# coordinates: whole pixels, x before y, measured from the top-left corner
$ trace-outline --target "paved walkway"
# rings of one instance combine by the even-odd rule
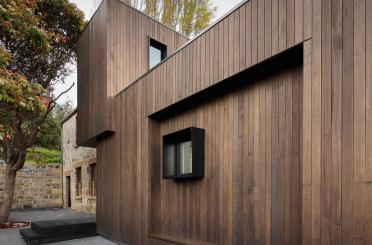
[[[96,237],[91,237],[87,238],[74,240],[68,241],[59,242],[55,243],[51,243],[50,245],[116,245],[116,244],[103,238],[99,236],[94,236]]]
[[[61,219],[76,218],[91,217],[91,214],[82,213],[78,212],[74,212],[69,209],[50,209],[46,210],[35,210],[17,211],[13,211],[10,216],[10,219],[18,220],[23,221],[37,221],[48,220]],[[13,229],[0,229],[0,245],[25,245],[25,243],[20,237],[18,227]],[[59,245],[64,245],[62,244],[71,245],[114,245],[116,244],[97,236],[83,239],[74,240],[62,242],[54,243],[52,244]]]

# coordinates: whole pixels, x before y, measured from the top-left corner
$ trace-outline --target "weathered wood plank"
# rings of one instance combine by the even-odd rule
[[[342,41],[342,0],[332,0],[332,75],[332,148],[332,159],[331,200],[331,244],[337,244],[341,243],[341,169],[341,164],[342,160],[341,156],[342,148],[342,84]]]
[[[303,194],[302,203],[302,218],[303,240],[304,244],[311,244],[312,224],[311,226],[312,216],[312,174],[311,176],[312,168],[312,164],[311,160],[312,156],[312,134],[311,130],[312,124],[312,105],[311,101],[312,89],[312,51],[311,53],[312,42],[311,40],[304,42],[304,59],[303,70],[304,74],[303,87],[303,106],[302,125],[303,123],[302,132],[302,162],[303,166],[302,177],[302,190]]]
[[[342,193],[341,214],[342,220],[341,227],[342,237],[341,241],[345,244],[352,244],[353,236],[353,210],[354,170],[353,154],[354,148],[353,140],[354,118],[349,115],[354,115],[354,100],[353,96],[354,92],[354,50],[349,47],[354,47],[354,10],[353,1],[343,1],[343,37],[342,48],[343,52],[342,75],[343,73],[342,82],[342,174],[341,179]]]
[[[366,164],[365,180],[367,184],[365,193],[366,197],[366,215],[365,232],[366,230],[365,239],[365,244],[372,243],[372,232],[368,232],[372,230],[372,209],[370,204],[372,203],[372,145],[372,130],[369,130],[368,126],[372,124],[372,62],[371,58],[372,50],[372,25],[367,24],[372,21],[372,11],[368,11],[372,9],[372,0],[367,0],[366,2],[366,67],[366,129],[366,156],[365,160]]]
[[[332,161],[332,137],[329,136],[332,134],[332,69],[331,65],[332,51],[332,27],[331,22],[332,20],[331,1],[322,2],[322,17],[321,24],[323,32],[322,35],[322,72],[321,76],[322,82],[322,120],[321,140],[322,144],[321,159],[321,170],[322,174],[321,181],[321,204],[320,208],[321,216],[320,224],[321,234],[321,244],[331,244],[331,226],[330,228],[331,220],[331,193],[332,165],[330,164]]]
[[[366,42],[366,4],[365,0],[355,0],[354,3],[354,79],[354,120],[353,139],[354,149],[353,153],[354,171],[354,201],[353,208],[354,212],[353,217],[353,244],[365,244],[365,230],[366,188],[365,176],[366,170],[366,165],[365,158],[366,150],[365,146],[366,140],[366,120],[365,116],[366,112],[366,99],[365,95],[366,83],[366,50],[365,46]]]
[[[252,0],[245,3],[205,33],[184,47],[158,67],[128,87],[127,86],[148,70],[148,36],[167,44],[169,55],[187,39],[122,3],[114,1],[104,3],[79,41],[78,68],[79,85],[79,94],[78,138],[82,143],[109,129],[115,129],[115,135],[98,142],[98,177],[102,185],[98,189],[97,205],[98,229],[101,234],[132,244],[165,244],[146,237],[149,232],[217,244],[271,243],[276,244],[369,244],[372,240],[370,198],[372,136],[369,129],[371,118],[371,29],[368,24],[371,20],[372,0]],[[148,116],[254,65],[304,40],[303,47],[303,73],[301,67],[284,68],[265,78],[247,78],[246,87],[202,104],[196,105],[186,112],[181,110],[174,117],[152,122]],[[190,126],[198,126],[206,129],[206,176],[203,180],[187,183],[166,181],[161,178],[161,135]],[[133,221],[124,224],[121,220]]]

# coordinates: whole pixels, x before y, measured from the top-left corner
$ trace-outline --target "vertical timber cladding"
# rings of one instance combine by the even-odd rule
[[[107,93],[107,67],[105,62],[107,58],[106,47],[106,38],[107,36],[105,30],[106,25],[105,21],[107,8],[107,4],[102,4],[86,28],[79,40],[78,45],[77,65],[78,75],[78,111],[77,124],[77,143],[81,144],[83,140],[85,141],[91,138],[90,135],[97,135],[112,127],[108,127],[109,123],[107,113],[110,109]]]
[[[195,241],[215,244],[301,244],[301,193],[300,128],[301,116],[302,65],[299,63],[280,70],[270,75],[252,79],[249,73],[243,78],[246,86],[235,91],[216,98],[215,93],[211,94],[215,99],[185,111],[179,109],[177,115],[159,121],[158,145],[162,147],[162,136],[190,127],[205,128],[205,178],[195,181],[185,181],[163,180],[162,175],[161,156],[156,166],[150,169],[159,173],[151,176],[151,185],[154,189],[149,204],[154,215],[150,221],[153,225],[151,237],[171,241]],[[275,63],[265,68],[270,69],[279,64]]]
[[[302,244],[372,244],[372,129],[372,30],[372,11],[372,0],[250,0],[245,3],[166,61],[115,97],[112,118],[118,126],[115,135],[97,143],[98,157],[98,195],[97,212],[98,232],[110,238],[134,244],[161,244],[158,240],[147,238],[150,231],[177,234],[165,221],[164,227],[159,219],[153,223],[151,217],[164,207],[154,209],[152,205],[154,199],[159,198],[156,202],[163,206],[168,201],[150,194],[163,189],[149,182],[159,174],[154,164],[160,164],[159,142],[152,139],[158,138],[163,127],[146,117],[236,73],[236,69],[243,70],[299,43],[304,42],[303,84],[301,93],[300,152],[301,224],[297,227],[302,238]],[[287,225],[274,227],[265,221],[264,235],[269,244],[287,244],[289,233],[279,233],[289,229],[289,218],[278,211],[290,203],[286,198],[271,215]],[[262,238],[261,212],[253,206],[254,215],[243,228],[243,238]],[[219,117],[223,117],[222,103],[234,103],[235,97],[228,95],[222,100],[210,105]],[[235,206],[230,203],[231,209],[219,209],[219,219],[227,212],[227,220],[233,222]],[[89,99],[79,99],[79,113],[90,113]],[[235,196],[235,180],[243,177],[237,174],[226,182],[233,191],[227,195]],[[236,224],[227,223],[229,231],[227,239],[236,237]],[[195,234],[192,227],[187,236],[202,240],[205,234]],[[89,139],[89,134],[84,132],[84,125],[79,125],[81,140]],[[271,157],[282,157],[284,152],[272,147]],[[201,108],[184,114],[199,118]],[[277,133],[272,128],[271,139],[284,140]],[[90,63],[89,55],[84,51],[80,60]],[[225,229],[226,223],[214,223],[215,228]],[[95,87],[86,87],[78,93],[86,93]],[[218,233],[216,239],[225,239],[225,234]],[[283,122],[283,115],[278,114],[277,123]],[[248,118],[248,125],[254,128],[256,124]],[[201,52],[202,47],[210,47],[209,52]],[[244,203],[261,201],[247,198]],[[251,90],[260,93],[259,85]],[[256,154],[242,157],[253,157],[253,168]],[[253,193],[260,192],[260,188],[253,188]],[[208,104],[200,107],[208,111]],[[168,120],[181,120],[180,116]],[[247,227],[256,227],[258,219],[258,227],[253,230]],[[222,151],[220,157],[228,157]],[[256,151],[261,152],[261,143]],[[263,137],[259,133],[254,139]],[[265,131],[265,138],[271,134]],[[90,43],[88,36],[84,42]],[[253,115],[261,113],[253,110]],[[250,115],[244,113],[243,118]],[[271,232],[266,231],[272,226]],[[255,182],[248,184],[255,186]]]
[[[272,239],[285,242],[292,241],[296,243],[302,234],[296,231],[300,226],[300,172],[299,157],[301,93],[301,66],[280,71],[271,76],[252,81],[251,76],[242,81],[249,86],[221,97],[178,115],[159,122],[147,117],[152,98],[148,96],[153,88],[145,83],[137,83],[117,97],[116,115],[121,122],[114,136],[104,140],[97,145],[99,160],[99,177],[100,181],[97,208],[98,232],[113,239],[133,244],[156,244],[162,239],[178,242],[208,242],[214,244],[238,244],[242,241],[268,241]],[[185,182],[181,184],[161,180],[161,135],[190,126],[205,127],[207,135],[206,148],[206,177],[198,182]],[[266,188],[278,188],[273,193],[273,198],[265,195],[271,191]],[[266,177],[274,166],[278,166],[272,177]],[[268,154],[273,154],[272,160],[266,158]],[[270,153],[270,148],[274,148],[274,153]],[[276,138],[270,141],[270,136]]]
[[[113,111],[114,105],[114,96],[149,69],[148,60],[148,52],[149,38],[152,38],[166,45],[169,53],[173,52],[188,40],[187,38],[141,13],[120,0],[104,0],[88,24],[79,41],[78,48],[78,102],[79,106],[78,129],[79,127],[77,140],[80,145],[94,146],[96,138],[115,130],[115,123]]]

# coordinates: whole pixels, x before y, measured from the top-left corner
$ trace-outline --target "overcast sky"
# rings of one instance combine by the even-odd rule
[[[76,4],[85,14],[86,19],[89,20],[95,11],[101,0],[69,0]],[[235,6],[243,0],[212,0],[213,5],[217,7],[217,12],[214,21],[221,17]],[[77,83],[76,67],[70,67],[73,71],[70,76],[66,80],[66,84],[59,84],[56,86],[55,93],[57,95],[71,86],[72,83]],[[60,98],[59,103],[62,103],[67,100],[71,100],[75,107],[77,102],[77,88],[76,84],[70,92]]]

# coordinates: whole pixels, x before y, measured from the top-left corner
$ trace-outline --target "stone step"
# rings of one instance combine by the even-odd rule
[[[46,221],[32,222],[31,229],[44,237],[66,236],[69,235],[79,235],[95,233],[96,231],[96,225],[95,218],[82,218],[78,219],[70,219],[56,220]]]
[[[26,229],[20,231],[21,235],[24,239],[28,245],[41,244],[82,238],[96,235],[96,223],[95,218],[82,218],[78,219],[66,219],[58,220],[44,221],[32,222],[31,229]]]
[[[20,229],[20,234],[21,236],[25,241],[27,245],[37,245],[41,244],[42,240],[43,240],[41,236],[32,230],[28,228],[26,230],[26,228],[24,229]]]

